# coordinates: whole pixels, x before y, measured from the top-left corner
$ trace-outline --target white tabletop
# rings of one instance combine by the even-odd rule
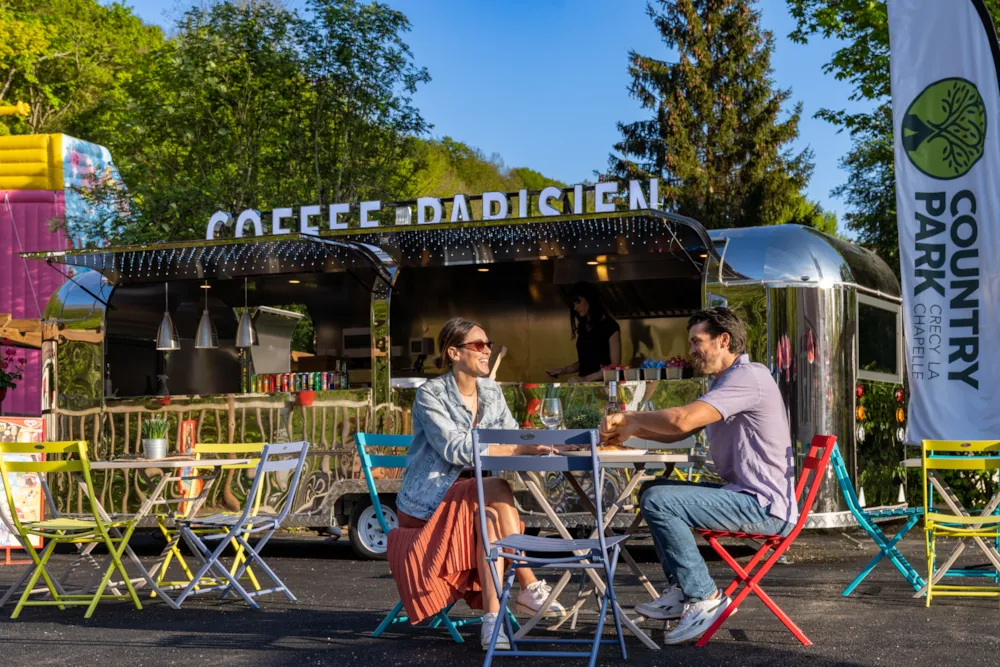
[[[92,461],[89,466],[93,470],[109,470],[159,468],[218,467],[232,465],[241,466],[250,464],[251,460],[243,458],[226,458],[222,459],[204,458],[199,459],[171,457],[160,459],[122,459],[103,461]]]
[[[922,468],[922,458],[909,458],[902,461],[901,464],[904,468]]]

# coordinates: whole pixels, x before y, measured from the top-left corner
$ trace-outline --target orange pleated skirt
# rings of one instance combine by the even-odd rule
[[[433,616],[454,602],[464,599],[471,608],[482,609],[482,594],[476,561],[478,541],[476,528],[478,505],[475,479],[459,479],[447,492],[441,504],[426,523],[419,525],[419,520],[404,515],[401,519],[401,527],[391,530],[387,538],[387,559],[402,602],[410,623],[415,624]]]

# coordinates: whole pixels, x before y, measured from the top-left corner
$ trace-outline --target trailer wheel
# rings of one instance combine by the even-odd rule
[[[361,559],[376,560],[382,560],[386,559],[387,537],[383,532],[376,515],[375,509],[369,497],[365,497],[355,504],[352,510],[349,521],[349,538],[354,551]],[[398,520],[395,510],[395,502],[394,498],[379,497],[385,519],[390,529],[398,527]]]

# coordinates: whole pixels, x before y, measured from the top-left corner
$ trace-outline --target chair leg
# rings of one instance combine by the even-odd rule
[[[445,627],[453,639],[457,643],[464,643],[464,640],[458,631],[454,623],[447,614],[446,611],[443,610],[437,614],[437,619],[440,619],[441,624]]]
[[[107,568],[86,612],[84,618],[89,619],[93,614],[97,605],[101,600],[112,574],[116,571],[120,574],[132,600],[137,609],[141,610],[142,606],[134,587],[121,559],[121,555],[127,546],[134,529],[133,523],[119,539],[117,548],[111,537],[105,532],[102,540],[108,549],[111,562]]]
[[[611,597],[610,580],[605,587],[604,595],[601,598],[601,604],[594,639],[591,648],[591,653],[589,663],[589,667],[595,667],[601,645],[601,641],[608,608],[608,604]],[[612,604],[612,612],[614,615],[614,607]]]
[[[623,660],[627,660],[627,652],[623,630],[614,585],[614,576],[620,551],[620,546],[616,545],[613,549],[613,554],[610,567],[606,566],[606,593],[610,593],[611,609],[619,641],[620,651]]]
[[[277,528],[273,528],[258,540],[257,545],[253,547],[248,543],[243,535],[237,534],[235,539],[244,547],[247,560],[240,568],[238,575],[231,579],[239,580],[247,569],[254,563],[260,567],[264,572],[276,585],[277,589],[284,593],[290,601],[297,601],[297,599],[291,591],[269,566],[259,554],[270,539],[274,534]]]
[[[490,667],[496,651],[496,643],[502,623],[497,622],[492,633],[483,667]],[[499,601],[499,606],[501,610],[505,609],[514,580],[514,569],[511,565],[508,572]],[[511,630],[508,629],[509,639],[513,642]],[[493,561],[487,561],[491,568],[495,568]],[[506,623],[507,619],[505,614],[504,620]]]
[[[403,608],[403,604],[400,600],[396,605],[386,616],[375,630],[372,635],[373,638],[378,638],[393,622]]]
[[[50,581],[45,570],[45,566],[49,559],[57,542],[51,538],[43,551],[42,556],[38,558],[37,554],[31,559],[35,561],[35,567],[26,585],[23,593],[11,616],[12,619],[17,619],[26,604],[37,581],[44,574],[46,581]],[[50,585],[50,590],[56,595],[55,600],[59,599],[58,595],[54,593],[54,589]]]
[[[843,592],[842,596],[849,596],[864,579],[871,573],[884,557],[888,557],[889,560],[900,573],[915,590],[920,590],[924,584],[923,580],[902,554],[895,546],[918,521],[920,516],[915,515],[890,540],[881,529],[874,525],[870,526],[865,523],[859,522],[879,548],[879,552],[862,570]]]

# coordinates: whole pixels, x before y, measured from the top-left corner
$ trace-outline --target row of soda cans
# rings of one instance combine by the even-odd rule
[[[309,372],[255,375],[251,379],[253,393],[295,392],[319,390],[349,389],[349,378],[346,371],[333,371],[331,372]]]

